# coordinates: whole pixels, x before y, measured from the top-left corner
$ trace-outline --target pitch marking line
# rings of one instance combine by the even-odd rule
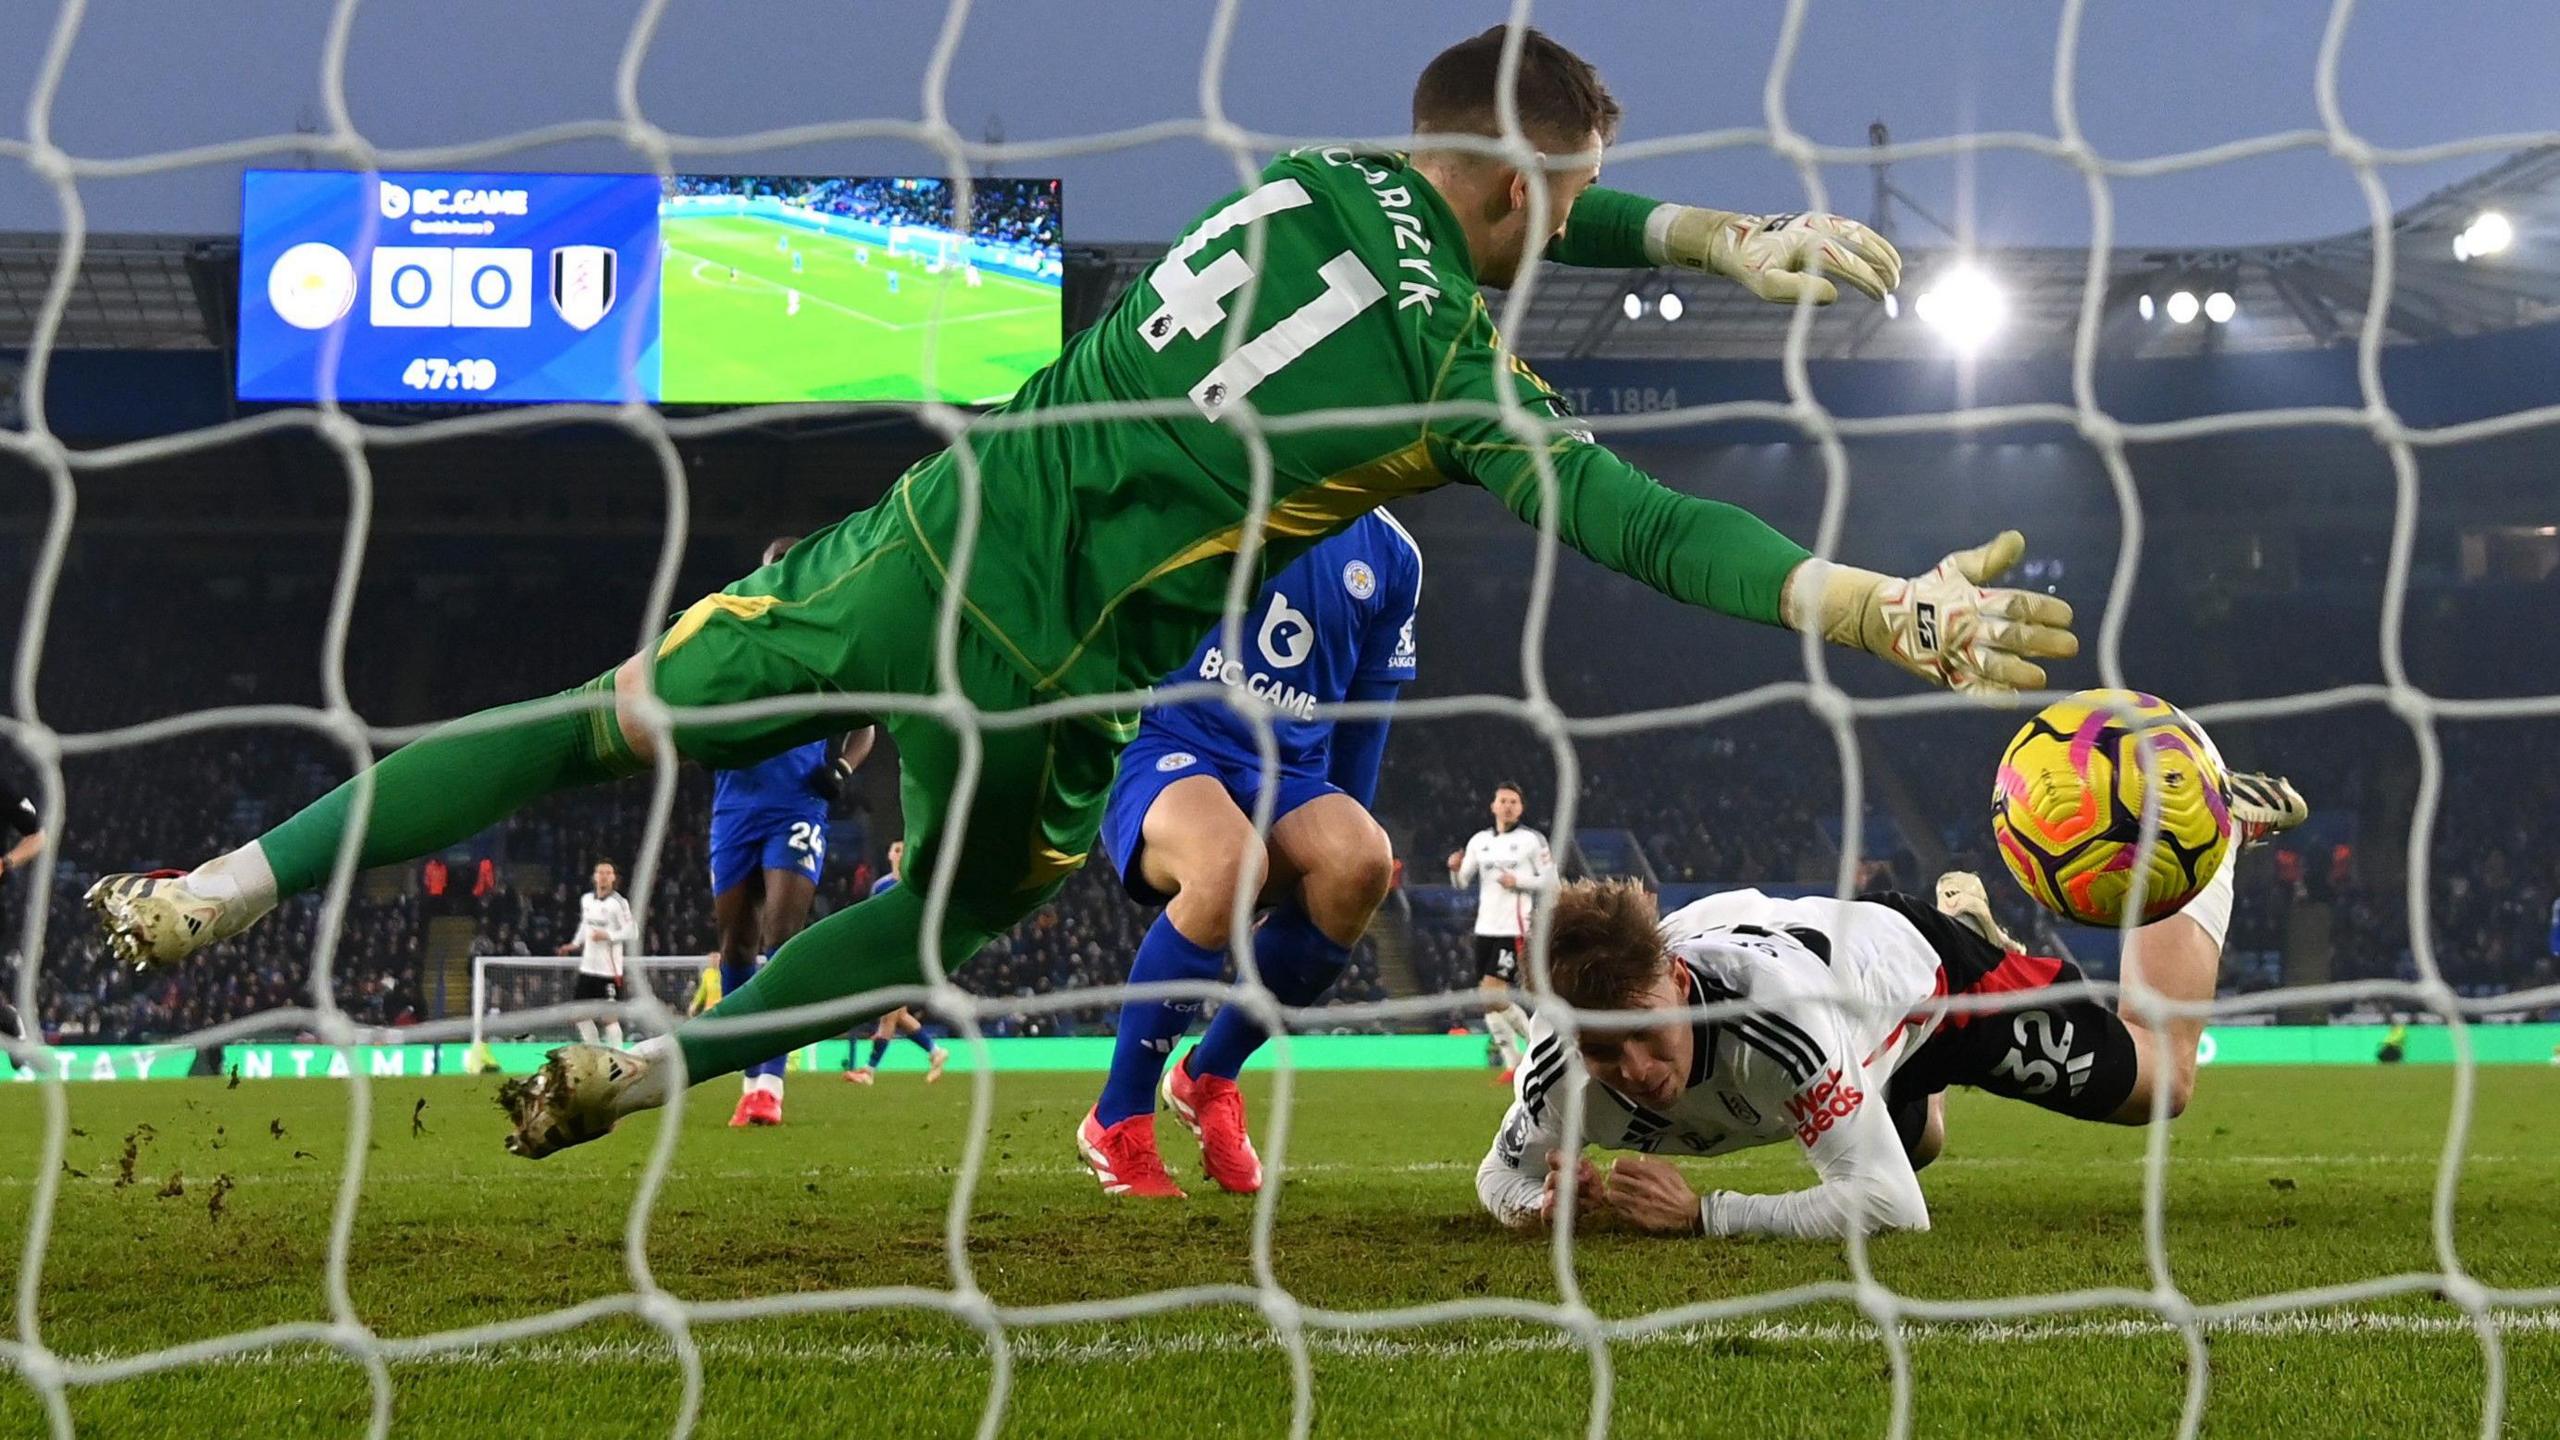
[[[928,1340],[821,1342],[722,1333],[735,1321],[696,1327],[693,1336],[706,1361],[848,1366],[985,1359],[984,1347]],[[1179,1334],[1156,1338],[1067,1338],[1016,1325],[1006,1333],[1017,1364],[1112,1365],[1162,1359],[1287,1353],[1288,1346],[1269,1333]],[[2469,1318],[2354,1310],[2326,1310],[2206,1323],[2202,1328],[2211,1336],[2261,1338],[2364,1336],[2477,1339]],[[1904,1336],[1918,1342],[2015,1343],[2175,1340],[2182,1332],[2158,1319],[2115,1319],[1972,1321],[1903,1320]],[[388,1357],[392,1366],[618,1366],[671,1364],[675,1354],[662,1343],[639,1341],[580,1342],[545,1340]],[[1310,1354],[1360,1360],[1469,1360],[1504,1354],[1583,1353],[1583,1341],[1562,1332],[1497,1336],[1474,1340],[1406,1340],[1315,1330],[1306,1335]],[[1881,1334],[1872,1324],[1764,1321],[1705,1323],[1610,1339],[1611,1349],[1686,1349],[1741,1341],[1774,1344],[1881,1344]],[[198,1364],[221,1367],[347,1367],[348,1356],[325,1347],[297,1346],[224,1355]],[[2507,1336],[2560,1334],[2560,1311],[2493,1311],[2495,1329]],[[102,1352],[67,1358],[82,1366],[112,1363],[132,1357]]]
[[[887,321],[809,289],[773,280],[747,267],[734,267],[692,251],[670,246],[669,253],[691,259],[688,273],[694,281],[707,287],[745,289],[752,285],[779,294],[797,291],[805,302],[858,318],[882,329],[898,332],[953,326],[1028,314],[1060,312],[1060,304],[1032,305],[952,315],[940,319],[901,323]],[[703,273],[707,270],[735,269],[735,280]]]
[[[745,288],[745,282],[752,282],[778,294],[797,290],[805,302],[833,310],[887,330],[900,330],[908,327],[884,320],[848,305],[817,295],[812,291],[770,280],[747,268],[727,266],[724,262],[673,246],[668,252],[689,258],[694,262],[689,271],[693,279],[706,285]],[[705,266],[737,270],[737,280],[705,279],[702,273]]]

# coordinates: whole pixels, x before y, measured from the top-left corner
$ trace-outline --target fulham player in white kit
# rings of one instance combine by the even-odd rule
[[[1523,959],[1537,895],[1554,884],[1556,873],[1546,837],[1520,823],[1525,806],[1522,789],[1507,781],[1496,787],[1489,807],[1494,823],[1471,837],[1464,849],[1449,856],[1448,867],[1454,884],[1480,887],[1472,942],[1481,991],[1487,996],[1486,1028],[1500,1054],[1507,1080],[1519,1063],[1529,1035],[1529,1017],[1509,994],[1525,975]]]
[[[617,892],[618,872],[611,862],[599,862],[592,873],[593,891],[581,897],[578,936],[558,947],[559,955],[579,954],[580,960],[573,998],[580,1001],[620,999],[625,955],[637,939],[636,921],[628,899]],[[622,1045],[622,1028],[618,1018],[608,1018],[602,1026],[603,1044]],[[583,1018],[576,1023],[581,1038],[590,1044],[597,1040],[598,1026]]]
[[[1713,895],[1658,919],[1652,897],[1630,881],[1581,882],[1562,888],[1551,919],[1549,968],[1556,996],[1579,1010],[1668,1010],[1661,1024],[1582,1029],[1582,1139],[1591,1145],[1649,1153],[1713,1155],[1780,1141],[1800,1145],[1819,1183],[1787,1194],[1697,1193],[1671,1164],[1624,1157],[1608,1172],[1562,1152],[1570,1057],[1542,1014],[1510,1108],[1477,1175],[1480,1202],[1507,1226],[1536,1225],[1551,1216],[1564,1164],[1577,1165],[1578,1206],[1652,1233],[1837,1237],[1858,1229],[1926,1230],[1930,1216],[1916,1174],[1943,1146],[1942,1090],[1962,1084],[2085,1120],[2147,1124],[2164,1089],[2167,1115],[2181,1114],[2193,1089],[2201,1019],[2178,1016],[2156,1034],[2128,998],[2120,1012],[2089,996],[2033,998],[2085,978],[2069,960],[2026,954],[1992,925],[1977,883],[1940,886],[1942,906],[1898,894],[1782,900],[1749,889]],[[2233,899],[2230,862],[2187,908],[2137,931],[2126,968],[2173,1003],[2211,999]],[[2255,843],[2308,817],[2299,795],[2273,777],[2234,776],[2229,802],[2245,843]],[[2025,991],[2015,1009],[1944,1011],[1931,1001]],[[1686,1012],[1737,1000],[1749,1008],[1707,1021]]]

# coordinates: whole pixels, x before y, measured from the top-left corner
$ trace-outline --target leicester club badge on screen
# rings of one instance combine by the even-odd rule
[[[389,172],[249,171],[244,179],[238,393],[246,401],[311,402],[329,393],[349,403],[412,401],[505,402],[656,400],[659,391],[658,226],[660,183],[656,176]]]

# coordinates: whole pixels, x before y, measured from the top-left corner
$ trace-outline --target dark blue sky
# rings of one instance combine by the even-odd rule
[[[92,0],[55,112],[55,139],[75,153],[118,156],[287,130],[317,107],[326,0]],[[448,144],[611,111],[613,71],[636,0],[371,0],[358,13],[348,80],[356,123],[382,145]],[[2052,130],[2050,95],[2059,4],[2038,0],[1817,0],[1785,98],[1793,124],[1823,142],[1863,145],[1867,121],[1881,117],[1905,140],[1969,129]],[[919,78],[944,14],[939,4],[818,3],[814,0],[675,0],[642,77],[646,111],[667,128],[709,135],[857,116],[919,116]],[[2316,123],[2314,61],[2329,5],[2312,0],[2095,0],[2080,48],[2081,123],[2102,152],[2146,156]],[[973,6],[950,83],[952,120],[972,137],[998,116],[1009,139],[1053,138],[1194,114],[1213,6],[1205,0],[982,0]],[[2560,5],[2479,0],[2365,0],[2352,23],[2340,78],[2348,121],[2376,143],[2407,146],[2496,131],[2560,129]],[[1506,14],[1494,0],[1246,0],[1224,83],[1229,115],[1250,127],[1311,135],[1400,131],[1412,75],[1437,48]],[[1776,3],[1597,3],[1548,4],[1536,19],[1596,61],[1627,107],[1629,141],[1757,124],[1784,7]],[[2117,186],[2120,242],[2186,244],[2308,238],[2362,225],[2364,208],[2341,162],[2303,152]],[[1066,176],[1071,237],[1164,240],[1235,179],[1229,160],[1195,141],[1012,167]],[[1906,164],[1902,185],[1993,243],[2070,243],[2087,237],[2089,207],[2077,173],[2037,156]],[[84,185],[93,225],[110,229],[221,231],[236,228],[236,166]],[[1805,192],[1792,169],[1754,148],[1615,166],[1611,181],[1658,195],[1760,209],[1800,208]],[[878,144],[806,148],[696,167],[869,173],[941,168],[925,151]],[[26,0],[0,8],[0,91],[15,135],[53,16]],[[0,182],[0,229],[52,229],[58,223],[50,193],[13,167]],[[614,144],[526,152],[496,164],[514,169],[631,168],[634,158]],[[2391,190],[2403,202],[2491,162],[2488,158],[2394,172]],[[1828,174],[1834,208],[1864,214],[1869,177],[1854,165]]]

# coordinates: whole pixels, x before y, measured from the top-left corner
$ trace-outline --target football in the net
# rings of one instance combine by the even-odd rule
[[[2140,922],[2147,923],[2178,912],[2203,889],[2224,862],[2233,838],[2219,758],[2201,728],[2177,708],[2152,695],[2130,690],[2088,690],[2053,704],[2027,722],[2000,756],[1992,804],[1994,837],[2009,871],[2037,902],[2068,919],[2097,927],[2121,924],[2141,875]],[[2158,840],[2146,856],[2139,845],[2146,789],[2158,796]]]

